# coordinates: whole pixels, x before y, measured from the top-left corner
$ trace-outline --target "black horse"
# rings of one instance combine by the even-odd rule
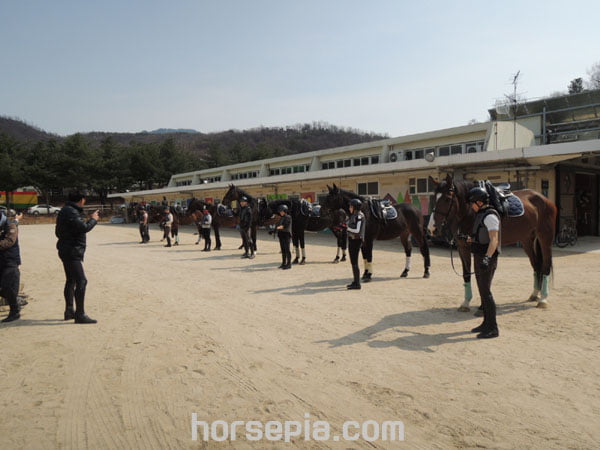
[[[305,250],[305,231],[321,231],[331,225],[331,218],[327,216],[324,217],[312,215],[312,206],[306,200],[290,199],[280,199],[267,202],[262,199],[259,203],[260,226],[270,225],[273,217],[279,220],[278,210],[281,205],[286,205],[292,220],[292,242],[295,249],[296,256],[292,263],[301,265],[305,264],[306,259]],[[300,253],[303,255],[300,260]]]
[[[235,214],[235,212],[221,204],[217,205],[205,202],[194,197],[189,203],[187,211],[187,215],[193,218],[194,222],[198,222],[201,218],[203,209],[208,209],[212,217],[212,227],[215,237],[215,246],[214,250],[221,250],[220,229],[222,227],[234,227],[239,225],[239,216]]]
[[[397,217],[393,219],[378,218],[373,214],[372,201],[368,200],[353,192],[338,188],[334,183],[333,187],[328,187],[329,192],[322,205],[329,209],[332,215],[341,208],[349,213],[349,203],[352,198],[359,198],[363,204],[362,211],[366,218],[365,240],[361,249],[365,263],[365,271],[362,278],[366,280],[372,277],[372,252],[374,240],[390,240],[399,236],[405,251],[406,259],[406,266],[400,277],[407,277],[410,267],[412,247],[410,239],[411,235],[416,240],[424,260],[424,278],[429,278],[430,258],[423,217],[421,213],[413,205],[404,203],[393,205],[397,213]]]
[[[231,202],[235,200],[239,203],[239,199],[245,196],[248,200],[248,205],[251,209],[252,213],[251,234],[251,240],[252,238],[254,252],[257,251],[256,239],[260,216],[259,218],[258,200],[240,188],[235,186],[234,184],[230,184],[228,190],[223,198],[222,203],[225,205],[230,206]],[[239,224],[239,217],[238,222]]]

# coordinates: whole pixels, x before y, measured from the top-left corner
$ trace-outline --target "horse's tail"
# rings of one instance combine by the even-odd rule
[[[542,250],[541,245],[537,236],[534,241],[534,268],[536,279],[536,286],[542,286],[543,277],[544,275],[543,258],[543,254]]]

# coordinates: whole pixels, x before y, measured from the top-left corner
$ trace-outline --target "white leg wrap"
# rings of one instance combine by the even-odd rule
[[[302,258],[305,258],[305,248],[302,248],[301,251],[302,254]]]
[[[296,258],[299,258],[300,256],[300,254],[299,247],[295,247],[295,250]]]
[[[411,258],[412,257],[408,256],[407,255],[406,260],[405,270],[409,271],[411,266]]]

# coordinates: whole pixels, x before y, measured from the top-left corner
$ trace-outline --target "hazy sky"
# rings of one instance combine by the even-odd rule
[[[336,125],[397,136],[467,124],[470,119],[485,121],[495,100],[512,91],[512,75],[521,70],[518,92],[526,98],[542,97],[557,91],[566,91],[569,81],[577,77],[588,78],[587,70],[600,60],[600,1],[490,1],[317,0],[183,0],[161,1],[103,0],[97,1],[0,0],[0,115],[18,117],[45,130],[63,135],[91,131],[139,131],[160,128],[191,128],[204,132],[323,121]]]

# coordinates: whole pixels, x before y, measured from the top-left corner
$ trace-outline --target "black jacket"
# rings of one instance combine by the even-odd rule
[[[7,267],[18,267],[21,263],[20,252],[18,238],[18,226],[16,222],[9,219],[0,212],[0,269]]]
[[[240,212],[240,228],[245,229],[251,228],[250,227],[252,223],[252,211],[249,205],[248,205],[244,207],[243,206]]]
[[[85,223],[83,209],[72,202],[67,202],[58,215],[55,230],[55,234],[58,238],[57,247],[59,253],[59,257],[64,260],[83,260],[86,247],[86,233],[92,230],[97,223],[95,219],[90,219]]]

